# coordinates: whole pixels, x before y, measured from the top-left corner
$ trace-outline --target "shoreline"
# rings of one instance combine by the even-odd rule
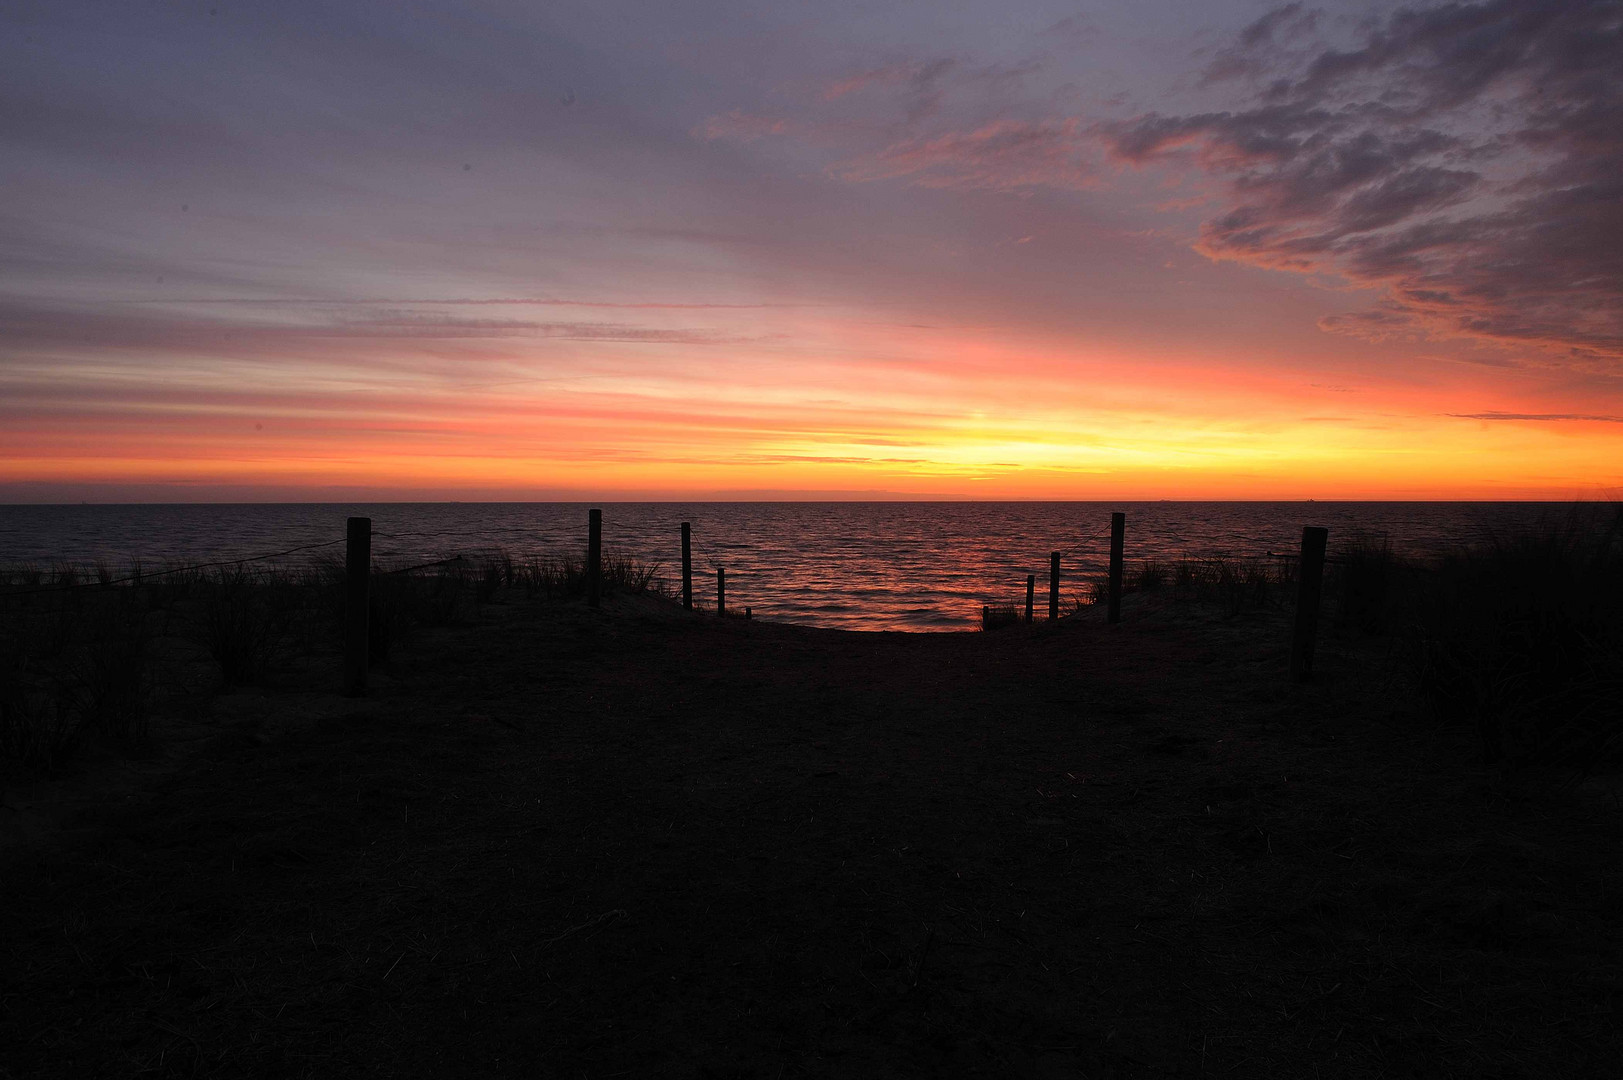
[[[1047,584],[1050,552],[1061,551],[1063,607],[1084,598],[1106,565],[1109,521],[1101,503],[974,503],[930,506],[876,503],[872,514],[834,504],[714,504],[681,510],[681,504],[610,506],[603,533],[604,548],[675,577],[680,559],[679,521],[692,521],[695,600],[713,605],[716,568],[726,567],[732,600],[755,607],[759,615],[815,625],[936,630],[972,627],[986,607],[1018,602],[1028,573]],[[1455,504],[1314,504],[1196,504],[1127,503],[1126,558],[1129,566],[1269,562],[1271,552],[1295,552],[1303,523],[1329,527],[1331,552],[1368,541],[1387,543],[1396,558],[1433,560],[1457,544],[1487,543],[1496,531],[1513,533],[1533,526],[1523,518],[1561,518],[1563,511],[1545,504],[1502,503],[1476,514]],[[72,562],[81,578],[127,576],[129,551],[144,555],[147,572],[179,565],[250,560],[296,548],[312,549],[271,562],[291,570],[307,568],[343,541],[345,520],[331,507],[227,507],[222,519],[207,507],[131,508],[113,511],[47,510],[0,524],[0,545],[16,557],[33,556],[32,568],[0,562],[0,578],[45,578]],[[350,508],[373,517],[375,559],[384,570],[460,557],[470,561],[579,562],[587,540],[586,514],[555,504],[496,508],[450,505]]]

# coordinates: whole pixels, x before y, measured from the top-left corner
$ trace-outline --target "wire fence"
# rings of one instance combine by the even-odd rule
[[[372,573],[389,576],[465,567],[485,560],[507,562],[511,578],[512,554],[477,525],[446,529],[371,529],[371,540],[388,541],[394,550],[371,548]],[[345,536],[263,552],[194,562],[152,570],[136,569],[118,576],[108,576],[104,564],[96,564],[93,578],[86,567],[61,564],[55,571],[58,581],[22,588],[0,585],[0,595],[8,599],[120,585],[142,584],[173,576],[270,563],[297,555],[326,550],[346,542]],[[1060,560],[1060,582],[1055,586],[1048,557],[1028,574],[1012,574],[1005,585],[986,580],[982,595],[1018,592],[1017,605],[1023,605],[1027,576],[1034,577],[1035,605],[1052,610],[1056,602],[1066,610],[1098,601],[1102,585],[1105,553],[1102,539],[1050,549]],[[719,574],[726,570],[730,600],[745,600],[753,577],[788,568],[761,564],[748,543],[717,543],[697,528],[688,532],[693,581],[676,580],[675,587],[692,595],[694,608],[714,602]],[[674,533],[677,522],[627,521],[605,516],[601,519],[605,529],[646,542],[667,527]],[[576,558],[584,571],[586,538],[582,529],[581,547],[558,559],[561,566],[571,565]],[[386,566],[392,556],[442,554],[403,566]],[[1298,553],[1269,550],[1265,557],[1286,562],[1299,559]],[[449,555],[426,550],[436,545],[465,547]],[[651,579],[665,560],[647,565]],[[1222,559],[1196,557],[1192,563],[1217,562]],[[1340,565],[1345,560],[1329,555],[1324,562]],[[527,553],[520,561],[533,562],[538,556]],[[885,585],[870,586],[883,593]]]

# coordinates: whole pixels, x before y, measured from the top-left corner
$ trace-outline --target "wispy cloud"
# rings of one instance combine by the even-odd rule
[[[844,179],[860,181],[905,178],[918,186],[1002,190],[1036,186],[1079,188],[1095,185],[1098,175],[1091,161],[1091,146],[1083,140],[1081,122],[1071,118],[1054,121],[998,120],[968,131],[954,131],[927,138],[913,138],[894,143],[871,155],[844,164],[835,171]]]
[[[1044,186],[1075,188],[1090,185],[1099,154],[1076,118],[985,114],[1010,102],[1023,82],[1042,68],[1040,62],[976,64],[954,55],[892,61],[846,73],[823,83],[813,99],[799,101],[792,117],[737,109],[710,117],[694,131],[701,138],[751,142],[768,135],[790,135],[841,156],[827,171],[845,181],[901,180],[922,187],[1000,190]]]
[[[926,96],[936,94],[938,85],[943,78],[962,64],[954,58],[936,58],[931,60],[894,62],[882,65],[840,78],[826,85],[821,96],[826,100],[834,100],[850,94],[877,87],[905,87],[917,95]]]
[[[305,344],[341,339],[379,344],[461,339],[532,338],[635,344],[738,344],[757,339],[714,328],[651,326],[623,322],[469,318],[428,311],[389,310],[372,307],[358,313],[343,305],[337,315],[302,319],[256,320],[228,316],[209,318],[134,309],[91,310],[0,302],[0,354],[25,350],[215,350],[234,355],[270,355]]]
[[[549,297],[380,297],[346,299],[310,297],[172,297],[131,300],[107,300],[101,302],[111,305],[124,304],[146,306],[172,305],[189,306],[296,307],[463,306],[525,306],[648,310],[757,310],[807,306],[793,303],[732,303],[587,300]]]
[[[1562,413],[1526,413],[1489,411],[1476,413],[1448,413],[1449,417],[1487,421],[1560,422],[1588,422],[1623,423],[1623,416],[1600,414]]]
[[[750,141],[767,136],[788,134],[797,129],[787,118],[750,113],[740,109],[733,109],[726,113],[709,117],[694,130],[694,134],[706,140],[729,139]]]

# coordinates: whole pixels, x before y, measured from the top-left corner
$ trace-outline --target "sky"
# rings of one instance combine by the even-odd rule
[[[1623,490],[1623,3],[1498,0],[1472,4],[1177,2],[688,2],[0,0],[0,502],[806,498],[1135,499],[1615,499]]]

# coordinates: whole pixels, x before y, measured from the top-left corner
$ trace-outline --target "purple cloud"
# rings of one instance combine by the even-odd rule
[[[960,64],[957,60],[950,58],[939,58],[935,60],[887,64],[836,80],[825,87],[823,94],[824,100],[832,100],[874,87],[905,87],[915,94],[927,96],[938,95],[937,82]]]
[[[710,117],[695,130],[695,134],[707,140],[732,139],[746,142],[767,136],[789,134],[792,129],[791,123],[785,118],[748,113],[740,109],[733,109],[726,113]]]
[[[1489,0],[1485,3],[1402,9],[1365,29],[1352,47],[1301,50],[1282,42],[1312,30],[1311,14],[1293,3],[1247,27],[1208,67],[1207,80],[1252,79],[1258,86],[1249,108],[1181,116],[1147,114],[1096,128],[1112,156],[1130,165],[1187,159],[1227,183],[1228,207],[1203,225],[1196,248],[1211,258],[1303,272],[1334,272],[1384,295],[1374,310],[1326,318],[1325,328],[1376,337],[1408,332],[1470,337],[1564,354],[1570,362],[1613,369],[1623,357],[1623,81],[1623,9],[1613,0]]]
[[[127,350],[276,357],[304,347],[340,340],[361,346],[369,343],[388,354],[415,344],[455,340],[540,338],[565,341],[640,344],[703,345],[738,344],[758,340],[703,327],[668,327],[606,321],[460,318],[432,311],[378,310],[351,312],[341,305],[341,313],[272,320],[250,320],[239,317],[201,318],[192,315],[124,309],[102,310],[43,306],[0,298],[0,358],[32,351]]]
[[[1066,188],[1090,187],[1097,179],[1078,120],[1069,119],[1057,121],[998,120],[969,131],[954,131],[932,137],[906,139],[843,167],[838,174],[846,180],[873,180],[906,177],[919,186],[930,187],[1003,190],[1038,185]]]

